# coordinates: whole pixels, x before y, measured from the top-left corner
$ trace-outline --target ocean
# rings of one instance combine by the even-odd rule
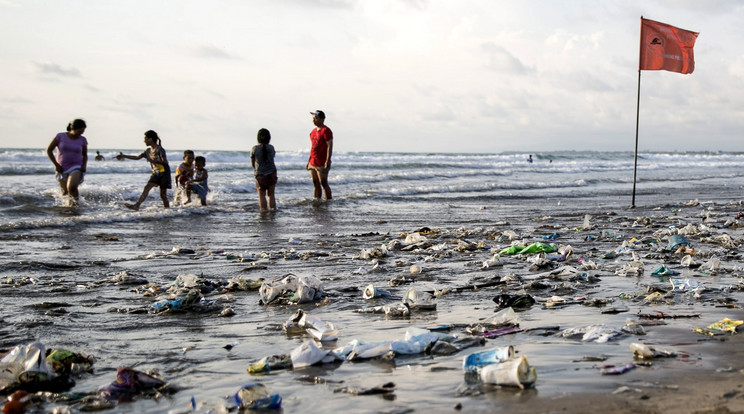
[[[732,314],[732,308],[710,305],[724,297],[739,302],[739,248],[722,247],[700,235],[691,236],[702,263],[714,256],[725,262],[719,272],[680,267],[679,259],[662,250],[669,235],[689,224],[738,240],[743,236],[735,222],[744,183],[744,152],[639,153],[634,206],[631,210],[634,161],[633,152],[569,151],[532,154],[535,162],[527,163],[528,153],[471,154],[335,152],[329,180],[335,198],[328,202],[313,202],[306,152],[277,152],[277,212],[259,212],[249,153],[236,151],[194,151],[206,158],[210,189],[207,205],[163,207],[155,189],[137,213],[122,205],[136,200],[150,175],[147,161],[115,161],[119,149],[101,150],[106,161],[89,161],[78,208],[65,207],[44,149],[0,149],[0,292],[3,297],[0,330],[0,353],[33,341],[95,356],[94,371],[77,378],[73,391],[94,394],[114,380],[118,366],[157,371],[177,391],[167,396],[119,403],[107,412],[225,412],[240,386],[257,381],[282,396],[285,412],[444,412],[458,404],[468,412],[526,408],[533,399],[593,388],[613,390],[617,383],[600,375],[597,362],[575,362],[585,356],[606,357],[602,365],[632,361],[627,345],[640,341],[680,347],[690,358],[661,363],[662,370],[688,369],[716,364],[691,330]],[[520,310],[521,328],[541,328],[488,339],[485,345],[444,356],[424,353],[370,361],[349,361],[249,376],[247,366],[268,355],[287,354],[308,340],[308,335],[286,334],[281,327],[299,308],[339,328],[338,340],[326,350],[352,342],[401,340],[408,328],[446,327],[451,336],[468,336],[461,328],[494,315],[497,295],[526,293],[537,299],[534,306]],[[168,299],[164,292],[182,275],[192,275],[223,286],[235,279],[271,281],[288,275],[315,277],[323,283],[324,299],[304,304],[260,304],[260,292],[219,288],[201,292],[211,308],[198,311],[156,313],[156,302]],[[462,360],[468,353],[510,344],[538,370],[536,386],[525,390],[488,387],[463,375]],[[547,277],[546,285],[531,291],[526,285],[552,267],[536,269],[526,255],[493,257],[512,243],[544,242],[554,232],[553,244],[572,247],[574,255],[552,266],[579,266],[578,257],[598,263],[596,270],[581,270],[579,278]],[[605,343],[578,340],[559,334],[567,329],[599,324],[618,329],[643,312],[698,313],[701,317],[675,319],[660,327],[648,327],[645,337],[622,334]],[[679,270],[682,278],[693,278],[710,290],[700,298],[681,294],[674,300],[652,304],[642,301],[652,287],[667,287],[670,283],[650,273],[664,263]],[[453,290],[438,297],[436,310],[417,311],[402,319],[357,310],[401,302],[411,288],[424,291]],[[617,274],[633,259],[630,250],[640,253],[646,268],[636,278]],[[612,314],[580,303],[594,297],[628,309]],[[364,300],[361,293],[369,284],[391,291],[389,297]],[[347,390],[379,387],[392,381],[394,391],[367,396]],[[81,402],[43,402],[41,411],[60,405],[78,413]],[[174,172],[183,151],[166,149]],[[654,243],[621,246],[634,237],[654,239]],[[569,298],[566,306],[547,306],[553,296]],[[424,241],[406,242],[408,235],[418,232]],[[213,308],[233,310],[233,316],[221,316]],[[482,289],[459,289],[502,280]],[[621,252],[615,259],[601,259],[609,251]],[[625,375],[643,379],[642,368]]]

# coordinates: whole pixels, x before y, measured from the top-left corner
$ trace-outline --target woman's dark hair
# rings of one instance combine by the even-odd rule
[[[271,141],[271,135],[269,129],[261,128],[257,134],[257,140],[262,146],[262,162],[268,162],[268,150],[265,146]]]
[[[271,138],[270,131],[264,128],[263,128],[258,131],[257,137],[258,143],[262,144],[266,144],[270,143]]]
[[[87,128],[86,122],[82,119],[74,119],[73,121],[68,124],[67,129],[66,127],[67,132],[78,129]]]
[[[161,146],[161,140],[156,132],[152,130],[149,130],[144,133],[145,137],[152,138],[150,139],[155,139],[158,146]]]

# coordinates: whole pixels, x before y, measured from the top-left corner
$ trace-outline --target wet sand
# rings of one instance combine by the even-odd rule
[[[245,220],[245,212],[216,212],[197,216],[86,225],[68,229],[25,230],[3,235],[4,260],[0,290],[4,299],[0,346],[4,350],[33,339],[96,356],[95,373],[79,379],[73,391],[91,391],[112,381],[118,365],[157,370],[180,391],[160,401],[143,399],[121,405],[109,412],[188,412],[189,400],[225,405],[243,384],[257,380],[283,396],[285,412],[332,411],[369,412],[608,412],[741,412],[743,359],[740,334],[709,337],[692,331],[724,318],[742,319],[739,242],[743,233],[735,218],[741,205],[726,201],[638,207],[557,203],[547,199],[534,206],[522,200],[511,206],[435,205],[350,215],[355,203],[333,203],[319,207],[305,206]],[[288,353],[307,340],[307,336],[285,335],[280,326],[299,308],[339,327],[338,347],[354,339],[373,341],[400,339],[407,328],[473,324],[492,316],[498,308],[492,298],[501,294],[530,294],[538,303],[518,312],[521,328],[558,327],[548,331],[526,331],[489,339],[483,347],[467,348],[449,356],[416,355],[396,357],[394,361],[351,362],[275,372],[259,377],[247,375],[247,367],[266,355]],[[328,301],[298,305],[259,305],[257,292],[210,292],[204,296],[234,310],[233,317],[217,317],[217,312],[156,314],[150,308],[160,297],[141,294],[144,282],[167,287],[181,274],[193,274],[211,280],[274,278],[290,273],[316,275],[325,285]],[[469,353],[512,344],[538,371],[536,386],[525,390],[474,383],[463,377],[462,360]],[[430,290],[461,287],[496,280],[505,282],[483,289],[454,291],[440,296],[436,311],[413,312],[408,319],[356,313],[362,307],[398,303],[409,288]],[[623,334],[602,344],[559,335],[567,329],[599,324],[618,330],[629,321],[642,321],[641,314],[700,315],[694,318],[663,319],[664,325],[646,325],[644,335]],[[535,255],[504,255],[487,267],[483,265],[512,243],[547,242],[574,248],[567,260],[532,269]],[[719,257],[722,267],[716,271],[681,266],[682,254],[664,251],[670,234],[688,226],[709,232],[689,236],[698,264]],[[680,356],[658,359],[618,376],[600,375],[601,367],[634,362],[628,345],[635,342],[674,350]],[[651,275],[662,263],[681,272],[677,278],[694,280],[707,288],[698,298],[689,292],[670,292],[669,277]],[[418,245],[399,244],[388,256],[363,258],[361,253],[405,238],[420,229],[428,240]],[[341,387],[372,387],[394,381],[394,398],[351,395],[335,391]],[[593,278],[549,277],[545,273],[563,266],[580,266],[579,258],[596,262],[598,269],[582,271]],[[362,289],[370,284],[391,290],[390,299],[362,300]],[[634,251],[645,265],[641,276],[618,275],[632,260]],[[633,238],[645,239],[613,258],[601,258]],[[122,272],[143,282],[131,284],[113,282]],[[547,306],[554,295],[571,300],[573,305]],[[738,246],[726,248],[714,239],[728,234]],[[664,300],[649,302],[644,299],[653,292],[665,292]],[[608,305],[626,309],[617,313],[601,313]],[[401,277],[413,280],[393,287],[388,282]],[[39,305],[51,301],[63,304],[52,310]],[[588,300],[606,301],[605,306],[585,306]],[[422,268],[419,275],[409,271],[414,263]],[[542,238],[553,233],[561,235],[553,241]],[[581,360],[585,357],[604,357],[603,361]],[[450,334],[465,335],[462,329],[453,328]]]

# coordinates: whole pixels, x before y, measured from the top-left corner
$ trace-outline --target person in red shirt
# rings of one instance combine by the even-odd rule
[[[309,158],[306,168],[310,172],[314,187],[314,199],[319,200],[324,191],[326,200],[332,199],[332,194],[331,189],[328,183],[328,174],[331,167],[331,160],[333,145],[333,133],[325,124],[325,114],[320,109],[310,113],[315,127],[310,133],[311,147]]]

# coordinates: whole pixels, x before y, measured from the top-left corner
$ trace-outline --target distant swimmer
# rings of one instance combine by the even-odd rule
[[[99,151],[96,151],[96,155],[95,160],[98,161],[103,161],[105,160],[104,156],[101,155]]]
[[[529,154],[528,158],[527,159],[528,162],[531,163],[533,162],[532,154]]]

